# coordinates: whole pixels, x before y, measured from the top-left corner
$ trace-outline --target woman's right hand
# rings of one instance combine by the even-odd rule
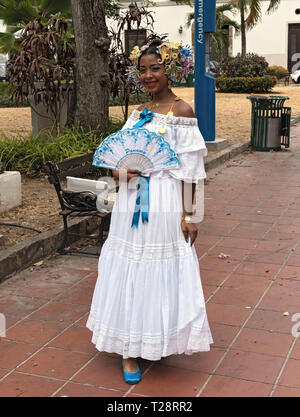
[[[116,180],[120,180],[120,178],[125,179],[128,183],[132,178],[136,177],[138,177],[141,175],[141,171],[133,169],[122,169],[118,170],[113,170],[113,176]]]

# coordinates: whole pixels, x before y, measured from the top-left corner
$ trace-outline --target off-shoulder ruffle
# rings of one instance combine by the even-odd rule
[[[164,124],[166,131],[163,137],[170,145],[177,155],[180,161],[180,168],[167,170],[166,172],[156,172],[151,175],[157,177],[163,177],[170,176],[176,179],[188,182],[198,183],[198,181],[206,178],[204,162],[204,158],[207,154],[206,144],[198,126],[198,122],[196,118],[169,116],[157,113],[154,113],[153,119],[144,126],[149,130],[158,133],[160,127]],[[133,127],[139,117],[140,112],[135,109],[122,129]]]
[[[192,126],[197,126],[198,128],[198,122],[197,118],[184,117],[170,116],[154,112],[154,116],[153,117],[152,122],[157,123],[163,123],[166,119],[167,117],[167,124],[173,125]],[[140,112],[138,110],[134,109],[130,117],[131,118],[135,119],[139,117]]]

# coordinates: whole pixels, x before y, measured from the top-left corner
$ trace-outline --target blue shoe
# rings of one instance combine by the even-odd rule
[[[125,371],[124,366],[123,359],[122,361],[123,373],[124,379],[126,383],[133,384],[138,383],[141,379],[141,373],[138,363],[137,366],[137,371],[135,372],[129,372]]]

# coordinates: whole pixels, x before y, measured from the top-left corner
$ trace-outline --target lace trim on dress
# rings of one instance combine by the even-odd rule
[[[94,316],[90,313],[86,326],[93,332],[92,341],[96,346],[97,350],[122,355],[124,359],[131,357],[139,357],[150,360],[159,360],[163,357],[175,354],[180,354],[184,353],[190,355],[195,352],[206,351],[210,351],[210,346],[213,342],[212,336],[209,328],[203,328],[191,324],[185,328],[169,334],[158,337],[147,337],[141,336],[137,338],[127,334],[127,338],[101,326],[96,320]]]
[[[135,244],[128,242],[113,236],[109,236],[106,242],[107,247],[116,251],[119,255],[135,261],[153,260],[157,260],[170,259],[174,257],[181,257],[188,256],[192,255],[192,250],[189,244],[181,241],[174,242],[161,244],[151,244],[147,243],[143,245]]]
[[[183,117],[170,116],[168,115],[158,113],[154,113],[154,115],[152,119],[152,122],[159,122],[157,123],[165,122],[170,125],[194,126],[198,127],[198,122],[197,118]],[[138,110],[134,109],[130,117],[136,119],[138,118],[140,113]]]

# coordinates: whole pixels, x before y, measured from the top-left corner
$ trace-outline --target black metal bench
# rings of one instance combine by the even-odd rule
[[[78,238],[97,238],[101,248],[104,241],[104,232],[108,231],[110,223],[111,213],[103,213],[98,211],[96,206],[97,196],[95,193],[88,191],[81,191],[79,192],[69,191],[63,188],[61,181],[65,180],[67,176],[80,177],[78,178],[87,177],[97,179],[101,176],[111,176],[111,171],[100,168],[96,168],[92,166],[93,152],[82,156],[66,160],[59,163],[53,163],[49,161],[44,165],[43,170],[46,174],[48,181],[54,185],[60,203],[61,209],[59,214],[63,216],[64,234],[63,241],[61,246],[57,251],[62,254],[71,253],[78,253],[98,256],[100,253],[92,253],[70,248],[70,237],[75,236]],[[101,219],[98,235],[74,233],[71,233],[68,228],[68,218],[95,216]]]
[[[277,76],[279,80],[279,81],[283,82],[285,86],[288,86],[290,81],[290,76],[289,72],[285,72],[287,73],[282,73],[277,75]]]

